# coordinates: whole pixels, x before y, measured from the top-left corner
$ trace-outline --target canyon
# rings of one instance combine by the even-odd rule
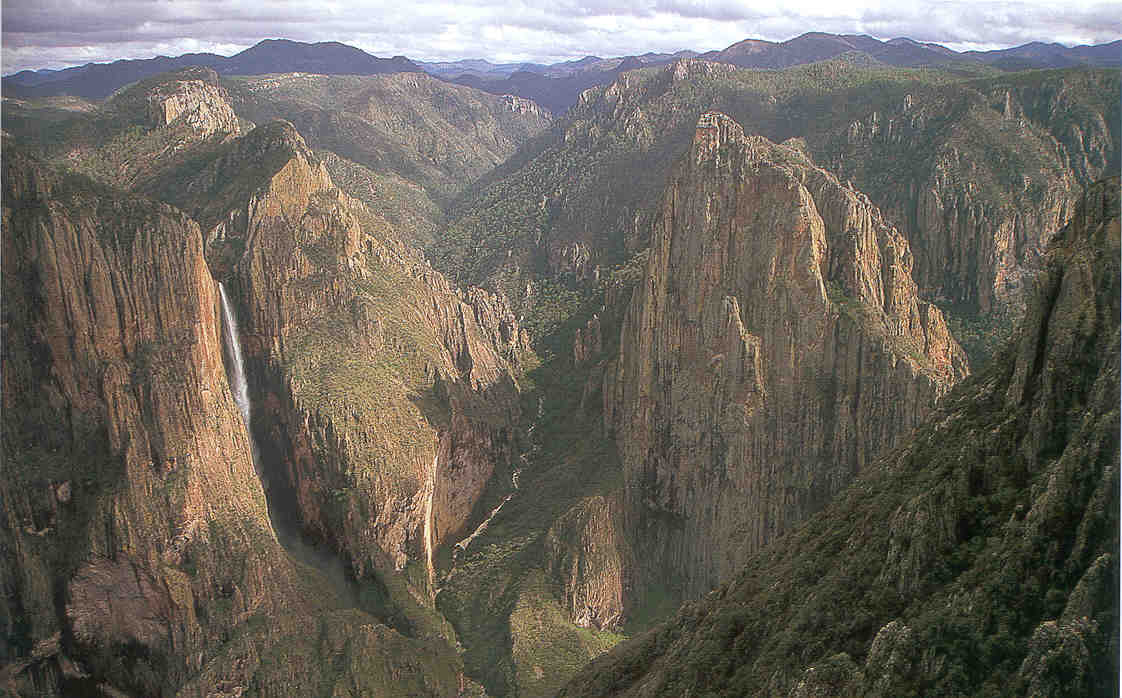
[[[866,56],[831,56],[776,72],[689,57],[621,68],[559,115],[522,96],[496,95],[405,69],[387,74],[226,74],[202,65],[144,78],[97,102],[5,98],[3,129],[3,501],[0,684],[11,695],[563,695],[980,693],[1006,680],[1021,695],[1099,695],[1117,688],[1117,626],[1118,178],[1119,71],[1087,67],[1032,72],[896,67]]]

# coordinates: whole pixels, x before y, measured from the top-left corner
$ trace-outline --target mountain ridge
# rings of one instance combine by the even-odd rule
[[[903,37],[882,41],[866,35],[839,35],[820,32],[808,32],[780,43],[758,39],[745,39],[721,50],[699,53],[685,49],[674,53],[653,53],[604,59],[592,56],[551,64],[529,63],[494,64],[482,59],[435,62],[413,61],[403,56],[380,58],[354,47],[334,41],[311,43],[269,38],[228,58],[213,53],[190,53],[179,56],[121,60],[110,63],[93,63],[57,70],[24,70],[1,79],[6,96],[29,97],[67,94],[89,98],[103,98],[123,85],[148,76],[193,65],[209,66],[225,76],[293,72],[333,74],[376,74],[402,72],[428,72],[439,78],[475,87],[494,94],[513,94],[535,100],[555,112],[569,108],[584,89],[610,82],[622,71],[692,57],[745,67],[774,69],[834,58],[851,50],[867,54],[874,60],[896,66],[954,64],[1012,70],[1082,66],[1122,66],[1122,40],[1097,45],[1068,47],[1038,42],[998,50],[957,52],[933,42],[919,42]]]
[[[1113,557],[1094,556],[1117,506],[1091,488],[1117,481],[1117,459],[1085,477],[1078,452],[1055,460],[1064,443],[1101,453],[1101,428],[1118,427],[1108,385],[1090,374],[1116,347],[1089,286],[1117,283],[1117,224],[1100,250],[1075,231],[1117,213],[1107,196],[1075,202],[1080,187],[1118,166],[1118,69],[1023,71],[895,68],[870,58],[875,39],[809,34],[795,48],[843,55],[783,70],[755,70],[692,58],[623,72],[557,118],[522,97],[496,96],[420,74],[224,76],[202,65],[132,83],[99,104],[78,98],[4,99],[4,414],[0,584],[12,602],[1,606],[0,685],[18,694],[73,694],[79,687],[151,695],[357,693],[542,698],[630,656],[664,694],[720,692],[729,676],[736,694],[973,693],[968,682],[992,673],[1044,695],[1069,666],[1088,695],[1115,602],[1099,592],[1117,576]],[[961,392],[963,318],[984,322],[1003,298],[1026,301],[1041,281],[1046,304],[1028,303],[1029,334]],[[791,598],[796,615],[726,612],[720,601],[741,599],[745,567],[770,575],[775,559],[781,582],[762,589]],[[773,652],[747,662],[707,632],[710,615],[742,648],[780,628]],[[954,601],[911,616],[896,603],[913,594]],[[655,659],[641,633],[669,618],[660,631],[672,654]],[[943,576],[963,574],[964,595],[939,596]],[[597,667],[586,663],[630,636],[634,643]],[[1028,539],[1041,558],[1001,557]],[[1038,508],[1020,488],[1031,480],[1048,495]],[[924,416],[939,408],[944,431],[925,431]],[[744,663],[761,667],[748,686],[735,674]],[[992,609],[993,625],[977,625],[970,608]],[[226,513],[205,533],[207,502]],[[901,451],[916,457],[898,468],[883,465]],[[838,549],[871,553],[849,565]],[[925,489],[892,478],[913,471]],[[1068,217],[1052,253],[1042,248]]]
[[[184,54],[176,57],[161,56],[149,59],[124,59],[109,63],[92,63],[39,75],[32,71],[24,71],[2,79],[5,96],[36,97],[66,94],[89,98],[103,98],[129,83],[163,73],[193,66],[208,67],[223,75],[252,75],[270,73],[298,72],[366,75],[405,72],[422,72],[418,66],[403,56],[380,58],[338,42],[305,43],[284,39],[266,39],[230,57],[207,53]]]

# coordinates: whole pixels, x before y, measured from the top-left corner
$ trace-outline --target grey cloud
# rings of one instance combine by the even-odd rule
[[[868,34],[884,39],[902,36],[948,44],[1015,45],[1035,40],[1097,43],[1122,37],[1122,15],[1116,2],[1078,7],[1061,2],[1022,3],[947,1],[921,6],[871,6],[853,11],[813,2],[772,14],[742,0],[522,0],[497,5],[491,0],[416,0],[408,5],[387,0],[262,2],[243,0],[5,0],[3,7],[3,56],[5,73],[23,68],[126,57],[150,57],[153,51],[208,50],[227,54],[271,36],[306,41],[339,40],[380,55],[399,53],[424,60],[474,57],[555,60],[594,54],[608,56],[655,51],[719,49],[747,37],[781,41],[810,30]]]

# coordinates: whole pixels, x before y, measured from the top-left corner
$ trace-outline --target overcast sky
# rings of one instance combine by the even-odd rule
[[[521,61],[554,62],[591,54],[605,57],[690,49],[701,51],[720,49],[747,37],[783,41],[807,31],[867,34],[884,40],[902,36],[941,43],[955,50],[1002,48],[1039,40],[1070,45],[1100,43],[1122,38],[1122,0],[1101,3],[1082,0],[995,2],[988,0],[952,0],[911,5],[897,0],[870,0],[854,3],[820,0],[515,0],[501,3],[490,0],[244,0],[2,0],[2,73],[7,74],[26,68],[54,68],[125,58],[142,58],[206,51],[229,56],[265,38],[287,38],[304,41],[341,41],[382,57],[400,54],[419,60],[486,58],[495,62]]]

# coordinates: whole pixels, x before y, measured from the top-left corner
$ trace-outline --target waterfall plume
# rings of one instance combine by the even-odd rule
[[[231,387],[234,398],[248,430],[250,421],[250,404],[248,394],[248,388],[241,349],[237,323],[230,306],[224,286],[220,281],[219,287],[223,316],[223,325],[232,359],[232,382]]]

